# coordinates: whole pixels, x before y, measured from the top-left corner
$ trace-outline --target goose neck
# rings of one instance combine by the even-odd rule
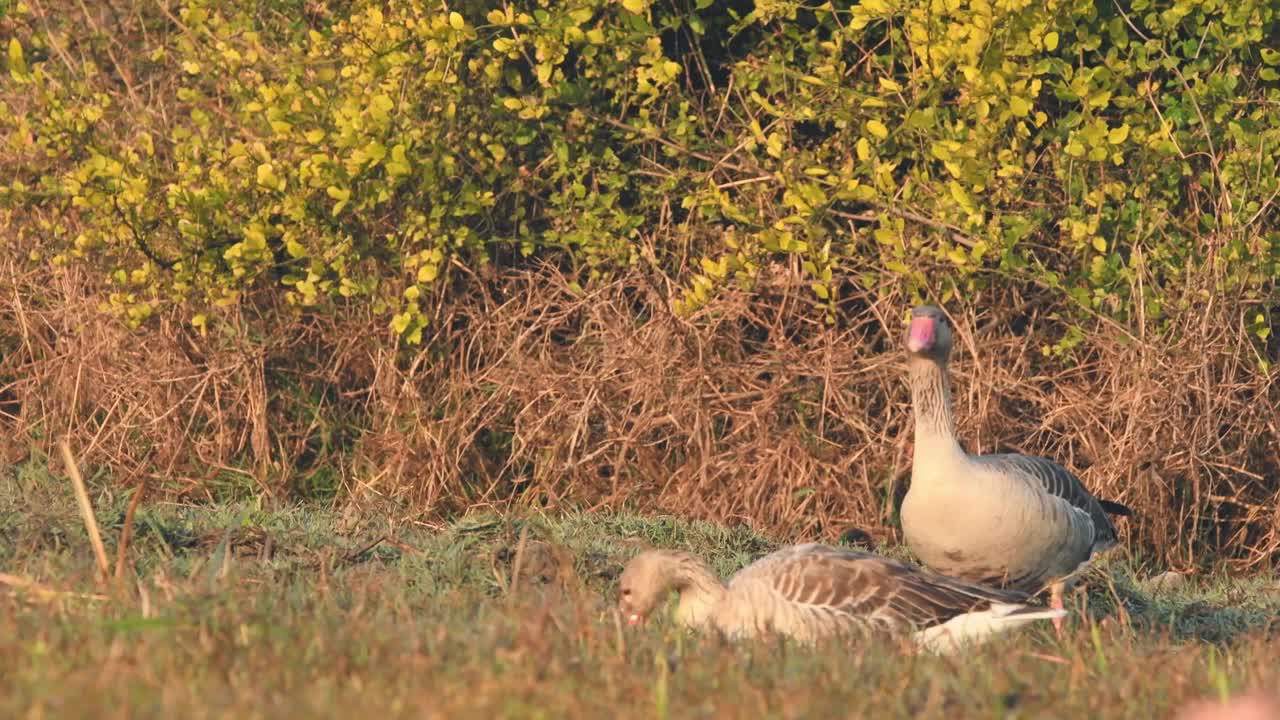
[[[671,584],[680,596],[676,612],[677,620],[683,625],[696,627],[705,625],[710,620],[715,608],[723,599],[727,591],[725,585],[704,562],[691,558],[685,558],[673,568],[671,575]]]
[[[951,395],[947,375],[946,365],[926,358],[912,357],[908,363],[915,428],[915,451],[917,455],[943,453],[952,454],[959,450],[955,432]]]

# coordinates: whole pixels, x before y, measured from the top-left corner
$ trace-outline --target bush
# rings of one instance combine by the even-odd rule
[[[1272,335],[1280,260],[1276,202],[1280,192],[1280,47],[1280,12],[1266,0],[1136,3],[877,0],[847,3],[574,0],[569,2],[190,2],[173,11],[141,2],[124,10],[9,6],[8,83],[0,110],[7,182],[0,190],[7,240],[24,255],[14,278],[76,277],[77,289],[136,329],[257,358],[248,366],[286,378],[329,376],[365,389],[381,381],[339,361],[303,372],[280,351],[294,335],[359,330],[401,370],[448,355],[478,321],[477,292],[499,303],[504,274],[550,262],[568,274],[571,294],[626,285],[639,275],[663,297],[634,304],[639,324],[670,308],[702,328],[740,297],[796,273],[803,277],[802,315],[843,329],[887,318],[921,296],[1004,320],[1019,312],[1045,320],[1037,347],[1052,368],[1097,366],[1116,342],[1149,344],[1166,354],[1215,338],[1235,349],[1199,358],[1218,383],[1265,396],[1279,346]],[[271,383],[257,378],[254,453],[271,453]],[[1254,464],[1263,441],[1234,425],[1230,453]],[[1229,329],[1221,337],[1205,328],[1210,318]],[[327,338],[328,352],[352,339]]]
[[[739,18],[731,5],[587,1],[495,8],[473,1],[448,10],[413,1],[282,7],[273,13],[254,4],[188,3],[124,56],[90,40],[83,65],[67,61],[71,32],[44,34],[26,13],[13,19],[28,25],[8,46],[14,90],[3,119],[24,168],[5,193],[10,208],[35,202],[61,208],[59,221],[19,228],[42,238],[53,263],[91,263],[111,278],[110,303],[137,325],[162,306],[181,303],[197,326],[251,289],[270,288],[298,306],[329,308],[369,302],[411,343],[422,338],[424,299],[452,268],[477,270],[493,260],[552,253],[606,274],[645,258],[688,282],[681,308],[690,309],[731,276],[750,283],[767,258],[795,257],[809,274],[817,297],[834,307],[843,275],[867,289],[900,283],[946,297],[1007,276],[1051,287],[1082,312],[1159,326],[1169,303],[1191,303],[1205,293],[1236,293],[1265,307],[1280,257],[1274,229],[1280,127],[1268,107],[1280,94],[1280,54],[1266,45],[1280,27],[1271,3],[1186,2],[1167,9],[1099,3],[868,3],[840,6],[766,2]],[[165,99],[164,112],[144,111],[138,93]],[[1270,325],[1265,313],[1248,318],[1263,340]],[[27,63],[24,42],[45,61]],[[670,239],[695,234],[694,247]]]

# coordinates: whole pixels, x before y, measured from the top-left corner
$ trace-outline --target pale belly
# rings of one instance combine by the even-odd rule
[[[908,492],[901,509],[902,525],[907,544],[925,566],[934,571],[969,581],[1022,589],[1042,583],[1046,569],[1042,561],[1053,549],[1052,533],[1033,533],[1033,519],[1026,516],[1026,503],[977,502],[973,493],[948,492],[939,488],[926,495]]]

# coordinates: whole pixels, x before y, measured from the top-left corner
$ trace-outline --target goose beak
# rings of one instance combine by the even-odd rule
[[[932,318],[926,317],[917,317],[912,319],[907,336],[906,347],[909,352],[916,353],[926,350],[933,346],[935,339],[934,323]]]
[[[643,619],[641,615],[637,613],[632,613],[627,615],[627,624],[631,626],[637,625],[641,623]]]

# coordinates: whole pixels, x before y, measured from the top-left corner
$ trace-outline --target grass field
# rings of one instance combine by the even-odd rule
[[[953,659],[911,656],[895,645],[827,646],[810,651],[768,642],[733,646],[678,630],[662,619],[643,629],[622,628],[611,611],[614,581],[627,557],[644,543],[687,548],[706,555],[726,574],[774,545],[747,529],[624,514],[503,517],[479,514],[439,528],[372,514],[354,516],[312,506],[270,510],[247,504],[196,507],[158,504],[140,511],[129,556],[137,571],[117,586],[95,584],[93,557],[67,481],[34,463],[3,474],[0,489],[0,716],[16,718],[135,717],[961,717],[1162,717],[1189,700],[1280,688],[1280,586],[1273,577],[1198,577],[1170,590],[1156,590],[1122,554],[1075,599],[1076,609],[1060,642],[1047,624]],[[128,498],[97,495],[97,513],[112,558]]]

